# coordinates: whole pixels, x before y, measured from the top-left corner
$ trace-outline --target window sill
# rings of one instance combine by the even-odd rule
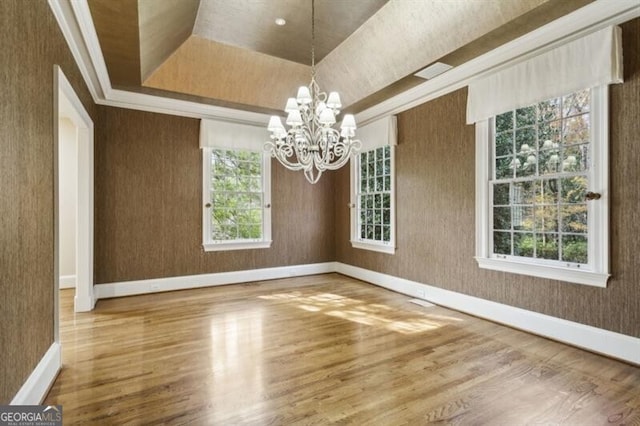
[[[480,268],[500,271],[551,279],[585,285],[606,288],[608,279],[610,275],[586,270],[572,269],[550,266],[533,264],[502,259],[475,257]]]
[[[233,242],[205,243],[202,245],[205,252],[216,251],[245,250],[246,249],[257,249],[270,248],[272,241],[268,240],[269,241]]]
[[[389,254],[395,254],[395,246],[390,244],[379,244],[367,242],[351,240],[351,244],[353,248],[363,249],[373,251]]]

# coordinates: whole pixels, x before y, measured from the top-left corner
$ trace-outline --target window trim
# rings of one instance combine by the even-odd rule
[[[263,172],[262,175],[263,203],[263,222],[262,226],[263,232],[262,240],[258,241],[235,240],[223,241],[215,241],[210,238],[211,232],[210,208],[205,205],[212,203],[211,196],[211,157],[213,149],[223,149],[228,150],[231,148],[225,147],[204,147],[202,151],[202,245],[204,252],[269,248],[272,244],[271,225],[271,158],[265,152],[261,152]],[[241,149],[247,151],[260,152],[246,149]]]
[[[359,237],[357,188],[355,186],[359,184],[360,158],[361,154],[378,149],[379,147],[374,147],[370,149],[361,151],[350,160],[350,202],[349,206],[350,210],[350,242],[353,248],[368,250],[388,254],[395,254],[396,246],[396,188],[395,183],[396,179],[395,166],[395,145],[389,144],[391,164],[390,203],[390,242],[385,242],[362,239]]]
[[[589,174],[589,190],[602,194],[600,200],[588,202],[588,247],[589,265],[568,265],[564,267],[553,265],[546,265],[533,259],[529,261],[522,258],[503,257],[491,254],[490,172],[493,155],[491,142],[493,138],[490,122],[493,118],[480,121],[475,124],[476,138],[476,254],[475,258],[480,268],[533,276],[605,288],[609,277],[609,139],[609,102],[608,85],[591,88],[591,110],[592,140],[590,144],[591,158]]]

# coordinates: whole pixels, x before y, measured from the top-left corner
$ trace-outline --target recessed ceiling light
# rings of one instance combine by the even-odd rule
[[[275,21],[276,25],[280,26],[284,26],[286,24],[286,20],[282,18],[277,18]]]

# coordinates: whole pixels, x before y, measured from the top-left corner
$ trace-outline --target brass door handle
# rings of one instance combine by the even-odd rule
[[[589,191],[585,195],[585,199],[588,201],[595,200],[599,200],[601,197],[601,195],[602,194]]]

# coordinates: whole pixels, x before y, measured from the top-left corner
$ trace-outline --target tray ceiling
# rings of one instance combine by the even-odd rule
[[[279,110],[300,85],[307,85],[310,78],[310,41],[311,1],[291,0],[88,0],[90,8],[111,81],[114,87],[140,92],[151,91],[170,97],[189,98],[209,103],[262,112]],[[316,50],[317,78],[322,90],[339,90],[347,109],[356,112],[425,81],[413,76],[415,72],[437,61],[458,65],[591,2],[585,0],[316,0]],[[283,26],[275,25],[275,18],[283,18],[288,22]]]

